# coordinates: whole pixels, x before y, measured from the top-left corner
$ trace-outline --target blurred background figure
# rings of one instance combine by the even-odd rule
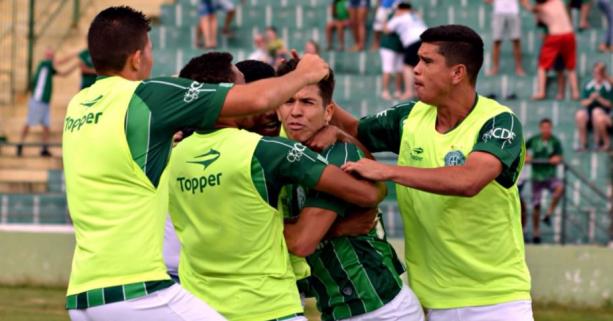
[[[513,55],[515,63],[515,73],[519,76],[524,76],[525,72],[522,66],[521,51],[521,22],[520,15],[519,0],[485,0],[486,3],[493,5],[492,21],[492,36],[493,40],[492,59],[492,66],[488,74],[493,76],[497,74],[499,69],[500,53],[503,38],[508,38],[512,41],[513,49]]]
[[[81,73],[81,83],[80,88],[82,89],[86,88],[90,86],[95,82],[97,77],[95,68],[93,64],[89,50],[85,47],[78,55],[79,62],[79,66]]]
[[[350,26],[348,6],[348,0],[332,0],[331,7],[331,13],[332,11],[331,20],[327,24],[325,29],[326,33],[327,49],[328,51],[333,50],[334,46],[334,33],[336,32],[337,37],[338,41],[338,50],[343,51],[345,44],[345,29]]]
[[[590,28],[590,23],[589,25],[588,19],[592,4],[592,0],[569,0],[569,12],[574,9],[579,10],[579,30],[581,31]]]
[[[592,79],[585,84],[582,91],[582,98],[580,102],[582,108],[576,112],[576,122],[579,139],[578,151],[585,151],[587,148],[587,133],[589,128],[592,128],[594,137],[593,144],[594,149],[601,151],[606,151],[610,149],[610,137],[608,131],[612,124],[611,117],[611,101],[613,98],[613,90],[608,78],[606,65],[602,62],[598,62],[593,66]]]
[[[235,15],[235,6],[232,0],[200,0],[198,11],[200,18],[199,27],[204,40],[204,48],[208,49],[217,48],[217,17],[216,15],[219,10],[226,12],[222,33],[227,36],[231,34],[230,26]]]
[[[397,33],[392,32],[390,33],[383,33],[381,36],[379,49],[382,69],[382,86],[381,97],[386,100],[390,100],[392,97],[389,90],[390,80],[393,76],[395,81],[395,85],[393,98],[399,99],[405,96],[403,93],[403,62],[404,52],[403,45]],[[393,15],[393,12],[389,14]]]
[[[373,38],[372,49],[378,49],[380,45],[381,37],[383,33],[385,23],[387,22],[395,7],[400,0],[377,0],[378,3],[373,24],[374,37]]]
[[[354,39],[354,46],[352,47],[352,51],[360,51],[364,49],[366,38],[366,21],[368,16],[368,12],[370,7],[370,0],[349,0],[349,16],[350,24],[352,32]]]
[[[248,59],[255,60],[267,63],[272,65],[272,58],[269,52],[267,44],[266,39],[262,34],[256,33],[253,37],[253,43],[255,50],[249,55]]]
[[[598,46],[599,51],[604,52],[611,51],[613,48],[613,5],[610,0],[598,0],[597,5],[606,20],[605,32],[603,36],[603,42]]]
[[[320,53],[319,45],[318,44],[315,40],[311,39],[305,43],[304,49],[304,53],[307,54],[307,53],[312,54],[319,55]]]

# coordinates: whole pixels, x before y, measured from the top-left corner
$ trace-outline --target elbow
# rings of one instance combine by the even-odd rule
[[[358,206],[366,208],[375,207],[382,201],[385,196],[385,194],[381,192],[378,188],[374,187],[370,187],[366,189],[365,188],[363,193],[356,199],[354,203]]]
[[[459,196],[468,197],[473,197],[480,193],[485,186],[481,184],[475,183],[470,183],[465,186],[461,187],[458,193]]]

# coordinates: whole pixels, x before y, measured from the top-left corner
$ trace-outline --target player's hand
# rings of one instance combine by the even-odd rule
[[[295,70],[295,71],[301,75],[307,80],[308,84],[316,84],[321,80],[327,77],[329,72],[329,67],[327,63],[322,59],[318,56],[313,54],[305,54],[300,60]]]
[[[389,180],[391,176],[391,171],[390,166],[370,159],[363,158],[356,162],[347,162],[341,167],[344,171],[358,174],[364,178],[376,181],[380,181]]]
[[[323,127],[308,140],[305,143],[308,147],[318,152],[320,152],[330,146],[337,142],[338,130],[336,126],[329,125]]]

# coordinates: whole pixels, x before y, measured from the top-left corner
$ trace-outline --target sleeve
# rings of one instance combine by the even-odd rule
[[[266,176],[267,184],[275,184],[279,186],[290,184],[299,184],[307,188],[312,188],[317,184],[325,168],[328,164],[326,160],[320,155],[298,142],[279,137],[263,137],[256,147],[254,155],[258,160],[262,167]]]
[[[393,17],[388,21],[386,25],[387,25],[388,30],[395,32],[399,32],[396,29],[398,25],[399,21],[400,20],[396,17]]]
[[[341,217],[345,217],[351,204],[344,201],[331,195],[311,189],[308,193],[304,206],[305,207],[323,208],[334,212]],[[361,152],[357,146],[347,143],[338,143],[323,153],[330,164],[340,166],[349,161],[357,161],[363,157]]]
[[[216,84],[216,85],[201,83],[187,79],[172,77],[162,77],[144,81],[137,87],[135,95],[147,104],[152,114],[152,122],[170,132],[174,132],[180,129],[187,128],[208,129],[212,127],[219,116],[228,92],[233,85],[226,83]]]
[[[475,145],[472,151],[477,151],[486,152],[493,155],[499,159],[505,169],[511,168],[521,156],[523,140],[523,136],[521,124],[515,115],[509,112],[505,112],[497,115],[487,121],[480,131]]]
[[[374,152],[390,151],[395,153],[399,152],[404,122],[415,104],[415,102],[400,104],[374,115],[364,117],[359,121],[358,130],[358,139],[369,151]]]

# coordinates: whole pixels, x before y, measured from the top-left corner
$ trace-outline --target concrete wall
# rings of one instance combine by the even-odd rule
[[[542,303],[550,302],[586,306],[613,305],[613,249],[593,246],[528,246],[526,252],[533,283],[533,300]],[[25,283],[54,286],[66,286],[69,275],[72,253],[74,246],[74,237],[71,232],[63,229],[45,233],[35,232],[8,231],[0,227],[0,265],[2,269],[0,276],[0,284],[21,284]],[[403,241],[397,239],[392,242],[398,253],[403,253]]]

